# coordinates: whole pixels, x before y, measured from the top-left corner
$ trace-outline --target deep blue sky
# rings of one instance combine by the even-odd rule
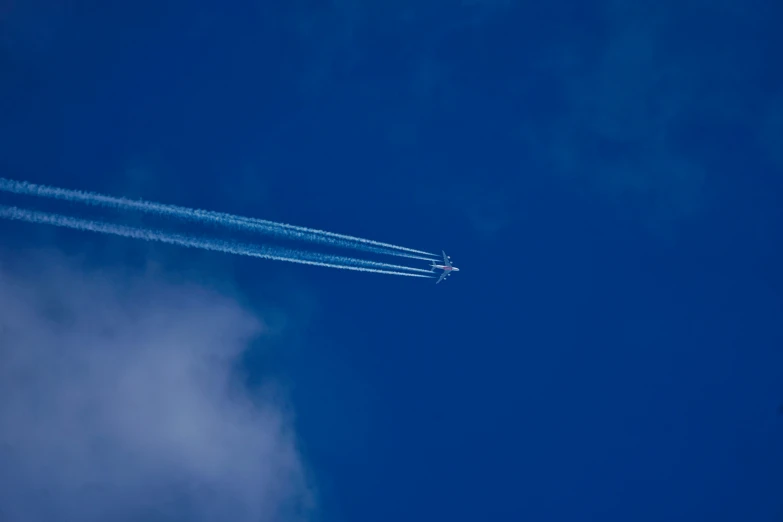
[[[783,517],[783,353],[783,285],[780,229],[783,219],[783,75],[779,66],[783,8],[772,0],[712,2],[518,2],[513,0],[366,2],[221,2],[199,1],[73,2],[0,0],[0,176],[249,215],[448,253],[463,270],[444,284],[237,258],[16,223],[0,223],[4,257],[47,245],[86,258],[95,266],[142,266],[151,259],[170,275],[216,289],[230,288],[279,331],[270,348],[248,352],[245,367],[252,383],[273,377],[283,381],[296,415],[296,433],[318,494],[317,519],[330,522],[424,520],[777,521]]]

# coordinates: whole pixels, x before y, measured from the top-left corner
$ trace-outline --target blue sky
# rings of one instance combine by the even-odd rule
[[[494,518],[534,520],[779,520],[783,515],[783,419],[776,413],[783,400],[783,279],[780,275],[783,180],[783,75],[775,65],[783,42],[778,29],[782,8],[773,1],[536,3],[505,0],[446,2],[142,2],[103,4],[0,0],[0,168],[3,177],[271,219],[435,251],[445,248],[462,271],[443,283],[261,261],[18,223],[0,222],[4,381],[0,462],[0,509],[29,520],[118,520],[140,516],[171,520],[470,520]],[[42,436],[72,428],[66,408],[98,412],[69,437]],[[75,208],[3,194],[0,203],[77,212]],[[105,214],[126,224],[147,223],[138,216]],[[79,400],[59,402],[51,397],[75,388]],[[62,473],[42,473],[41,453]]]

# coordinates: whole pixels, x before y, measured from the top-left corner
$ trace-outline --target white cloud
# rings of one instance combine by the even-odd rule
[[[263,330],[261,322],[232,299],[195,286],[173,285],[157,277],[80,270],[57,256],[18,269],[0,268],[0,518],[7,520],[232,520],[302,520],[309,514],[311,496],[285,404],[271,385],[267,391],[252,394],[238,382],[233,371],[240,355]]]

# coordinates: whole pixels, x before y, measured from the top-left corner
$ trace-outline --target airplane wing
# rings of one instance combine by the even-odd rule
[[[437,284],[450,275],[450,272],[444,271],[440,276],[436,282],[436,284]]]
[[[442,251],[444,262],[445,265],[450,267],[452,266],[451,262],[449,258],[446,254],[445,251]]]

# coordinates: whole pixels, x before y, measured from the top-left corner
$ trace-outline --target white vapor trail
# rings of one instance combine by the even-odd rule
[[[305,252],[282,248],[257,246],[212,239],[192,237],[150,229],[130,227],[42,212],[0,205],[0,218],[55,226],[164,243],[187,247],[266,259],[348,270],[414,277],[431,278],[430,272],[426,270],[375,262],[352,258]],[[407,270],[412,272],[396,271]]]
[[[131,209],[198,222],[217,224],[234,228],[301,240],[366,251],[415,259],[431,260],[438,255],[422,251],[357,237],[264,220],[233,215],[226,213],[187,208],[174,205],[110,196],[92,192],[59,188],[0,178],[0,191],[42,197],[111,208],[120,210]]]

